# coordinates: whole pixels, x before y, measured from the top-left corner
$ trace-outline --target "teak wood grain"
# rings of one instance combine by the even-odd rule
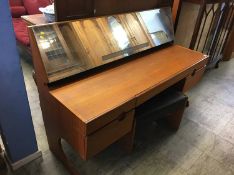
[[[86,124],[90,123],[101,116],[134,99],[141,94],[147,93],[149,91],[153,88],[163,84],[164,86],[168,85],[172,85],[177,82],[173,81],[178,75],[178,81],[190,75],[195,68],[202,68],[206,61],[206,57],[199,53],[176,45],[169,47],[148,55],[140,59],[137,59],[109,70],[100,73],[87,78],[53,90],[49,92],[61,103],[65,106]]]

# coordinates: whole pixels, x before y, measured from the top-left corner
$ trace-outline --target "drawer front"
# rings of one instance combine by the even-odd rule
[[[189,90],[198,83],[201,79],[206,69],[206,66],[203,67],[198,70],[195,70],[193,74],[187,77],[185,83],[183,90],[183,92],[185,92]]]
[[[122,115],[116,120],[115,120],[107,125],[101,129],[96,131],[96,132],[91,135],[87,136],[85,141],[86,153],[86,158],[93,156],[106,148],[110,145],[118,140],[122,137],[124,136],[132,130],[134,117],[134,110],[131,111],[126,113],[125,113]]]
[[[83,133],[84,137],[85,136],[89,135],[95,132],[99,129],[105,126],[109,123],[110,123],[115,120],[121,115],[128,112],[129,111],[133,110],[135,107],[135,99],[132,99],[118,107],[107,112],[101,116],[94,119],[85,125],[85,131]]]

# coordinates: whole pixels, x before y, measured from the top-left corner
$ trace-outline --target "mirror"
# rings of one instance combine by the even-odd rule
[[[174,39],[173,25],[171,12],[171,8],[165,7],[166,8],[155,9],[146,11],[129,13],[95,18],[91,18],[67,22],[50,24],[41,26],[33,26],[32,28],[48,77],[49,82],[53,82],[88,70],[123,58],[127,59],[129,56],[173,41]]]

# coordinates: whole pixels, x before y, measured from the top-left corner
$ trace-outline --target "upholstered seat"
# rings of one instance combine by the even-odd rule
[[[166,91],[158,95],[147,102],[140,106],[136,109],[136,116],[138,120],[142,118],[144,121],[148,119],[150,120],[154,119],[153,120],[159,119],[164,117],[173,116],[178,111],[183,111],[188,101],[188,97],[181,92],[170,90],[171,91]]]

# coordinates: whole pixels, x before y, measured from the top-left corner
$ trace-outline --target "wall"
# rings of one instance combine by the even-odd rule
[[[12,164],[38,151],[38,149],[33,126],[24,82],[22,71],[21,69],[19,56],[17,51],[16,42],[13,30],[11,19],[11,15],[9,9],[9,5],[7,0],[2,0],[0,3],[0,45],[1,49],[0,60],[0,122],[0,129],[6,152]]]

